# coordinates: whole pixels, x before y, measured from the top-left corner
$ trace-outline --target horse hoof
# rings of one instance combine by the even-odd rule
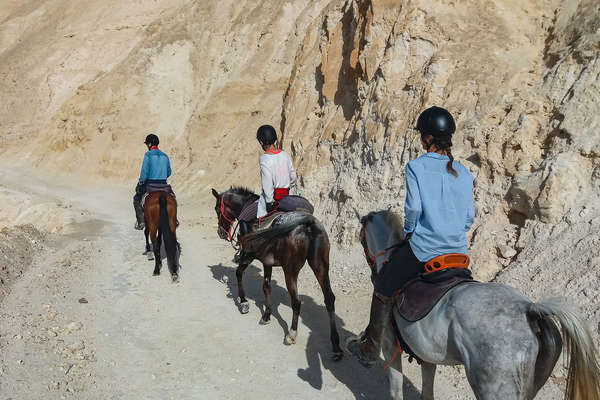
[[[296,343],[296,338],[297,332],[295,331],[290,331],[290,333],[286,335],[285,340],[285,344],[288,345],[292,345]]]
[[[154,271],[153,274],[153,276],[159,276],[160,274],[160,272]]]
[[[179,283],[180,281],[179,276],[177,274],[173,274],[172,277],[172,282],[175,283]]]
[[[343,351],[335,351],[331,356],[331,360],[337,362],[343,359],[344,354]]]
[[[148,253],[147,254],[147,260],[151,261],[154,260],[154,256],[152,252]]]
[[[249,311],[249,303],[247,302],[242,302],[239,307],[240,309],[241,314],[247,314]]]
[[[271,320],[270,319],[264,320],[266,319],[261,318],[259,322],[260,325],[266,325],[270,324]]]

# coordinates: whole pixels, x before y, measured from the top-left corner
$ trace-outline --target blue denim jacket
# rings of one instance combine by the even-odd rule
[[[412,233],[410,240],[411,249],[419,260],[425,262],[437,256],[449,253],[460,253],[467,254],[466,232],[471,228],[474,219],[473,178],[469,170],[457,161],[453,161],[453,168],[459,173],[457,178],[445,170],[449,157],[436,153],[427,153],[409,162],[406,168],[406,188],[405,217],[404,228],[405,234]]]
[[[171,174],[170,162],[168,156],[163,152],[158,149],[153,149],[145,153],[141,170],[139,181],[140,184],[144,183],[149,180],[166,180]]]

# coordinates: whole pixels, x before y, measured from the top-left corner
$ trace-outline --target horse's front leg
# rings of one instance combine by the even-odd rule
[[[422,400],[434,400],[434,381],[436,369],[436,365],[428,363],[424,361],[421,363],[422,381]]]
[[[143,254],[146,254],[150,253],[152,249],[151,249],[150,245],[149,236],[149,230],[147,226],[144,230],[145,240],[146,245],[145,248],[145,253]]]
[[[389,380],[390,395],[393,400],[403,400],[403,380],[401,350],[399,349],[397,344],[396,333],[390,321],[384,329],[382,340],[382,351],[384,358]]]
[[[264,266],[264,272],[263,289],[265,296],[265,310],[260,321],[260,324],[265,325],[270,323],[270,318],[272,310],[271,309],[271,286],[272,266]]]
[[[291,345],[296,343],[298,321],[301,305],[298,295],[297,288],[297,279],[299,268],[290,268],[288,271],[284,265],[284,272],[286,281],[286,285],[291,299],[291,304],[293,312],[292,322],[291,324],[289,333],[285,336],[285,344]]]
[[[249,311],[249,305],[247,300],[245,296],[245,292],[243,286],[243,274],[245,270],[249,264],[240,264],[236,270],[236,275],[238,286],[239,307],[241,314],[247,314]]]

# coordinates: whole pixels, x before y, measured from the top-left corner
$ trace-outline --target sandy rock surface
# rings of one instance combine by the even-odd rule
[[[469,237],[475,277],[507,283],[534,299],[560,294],[579,307],[600,344],[599,262],[600,258],[600,56],[600,7],[596,0],[560,0],[475,2],[360,0],[273,1],[103,0],[10,1],[0,3],[0,89],[4,98],[0,111],[0,281],[0,391],[16,398],[193,398],[196,393],[230,399],[244,395],[249,384],[279,398],[381,398],[388,385],[380,373],[362,371],[351,361],[339,366],[327,362],[326,324],[317,283],[308,270],[300,276],[304,305],[298,344],[293,349],[281,345],[291,311],[281,274],[276,297],[283,317],[268,327],[256,327],[262,299],[258,267],[248,273],[256,306],[250,317],[237,314],[231,249],[217,240],[211,187],[220,191],[237,184],[259,191],[255,129],[266,122],[276,126],[300,173],[299,190],[312,201],[333,242],[331,276],[343,333],[358,333],[366,324],[371,287],[362,252],[356,242],[360,216],[372,210],[389,208],[403,214],[405,164],[421,153],[414,125],[418,113],[431,104],[449,108],[458,120],[452,155],[471,170],[475,178],[476,220]],[[141,143],[148,132],[157,132],[173,166],[172,183],[182,210],[181,238],[185,259],[182,285],[167,285],[167,278],[151,279],[147,262],[139,253],[139,233],[132,231],[131,197],[145,147]],[[437,388],[443,398],[471,398],[461,368],[441,368]],[[565,372],[559,366],[538,398],[559,399]],[[412,381],[405,389],[408,399],[417,397],[419,370],[412,365],[406,372]]]

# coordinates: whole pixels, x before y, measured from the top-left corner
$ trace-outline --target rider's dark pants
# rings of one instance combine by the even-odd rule
[[[360,348],[364,356],[373,360],[378,358],[381,347],[381,343],[384,329],[388,323],[393,302],[393,297],[400,288],[410,280],[416,277],[424,271],[424,263],[418,260],[414,254],[408,242],[395,249],[390,259],[379,272],[374,282],[375,287],[375,291],[372,298],[369,323],[361,340]]]
[[[136,216],[138,223],[144,223],[144,212],[141,203],[142,198],[146,191],[146,183],[142,184],[138,183],[135,190],[135,194],[133,198],[133,204]]]
[[[375,291],[385,296],[389,297],[394,296],[397,291],[406,283],[420,274],[424,272],[424,262],[419,261],[413,252],[408,241],[405,244],[395,249],[392,254],[389,261],[384,265],[374,281]]]

